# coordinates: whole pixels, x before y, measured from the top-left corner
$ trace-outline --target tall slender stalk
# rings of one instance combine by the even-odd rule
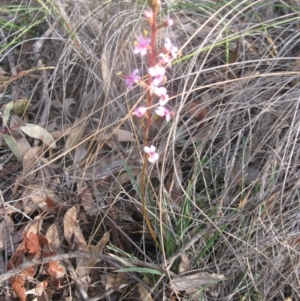
[[[144,105],[136,108],[132,114],[140,118],[144,118],[143,127],[143,140],[144,152],[142,169],[140,187],[142,211],[147,227],[153,240],[161,251],[161,247],[157,239],[148,215],[146,203],[146,189],[149,178],[146,173],[147,169],[147,160],[151,163],[157,162],[159,155],[156,151],[156,147],[152,145],[148,148],[149,138],[149,130],[153,120],[153,114],[152,110],[154,106],[156,117],[165,117],[166,121],[170,120],[172,113],[164,106],[168,103],[169,97],[166,88],[162,87],[166,80],[165,73],[165,68],[171,67],[171,62],[177,55],[178,48],[172,45],[171,41],[167,38],[163,48],[156,50],[156,42],[157,32],[160,28],[172,26],[173,20],[169,19],[158,25],[156,16],[160,5],[160,0],[148,0],[150,9],[145,11],[144,15],[150,26],[150,38],[147,38],[146,34],[139,36],[135,44],[134,53],[143,56],[148,55],[148,77],[147,82],[143,81],[138,75],[138,69],[136,69],[129,75],[125,79],[127,86],[132,89],[133,84],[138,84],[146,89],[146,99]],[[153,101],[158,98],[158,102],[156,105]]]
[[[145,184],[146,182],[146,173],[147,159],[147,155],[145,152],[143,163],[141,175],[141,181],[140,185],[141,195],[141,200],[142,212],[148,229],[151,236],[157,247],[161,250],[161,247],[157,239],[154,231],[150,222],[146,206],[146,200],[145,196],[146,188]],[[153,5],[152,10],[153,16],[150,35],[151,35],[151,40],[149,52],[149,67],[153,67],[155,63],[155,51],[156,29],[156,9]],[[147,101],[147,107],[148,109],[146,113],[146,124],[144,127],[143,139],[144,147],[148,146],[148,137],[149,129],[151,125],[152,121],[151,114],[149,108],[151,108],[153,99],[151,93],[150,88],[148,88],[146,93]],[[148,75],[148,87],[151,87],[152,83],[152,77]]]

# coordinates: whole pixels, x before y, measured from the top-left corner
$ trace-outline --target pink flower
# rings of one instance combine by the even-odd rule
[[[156,86],[164,82],[165,78],[164,76],[165,72],[165,68],[159,65],[155,65],[154,67],[150,67],[148,71],[149,73],[153,78],[152,82],[154,86]]]
[[[165,21],[165,24],[167,27],[171,27],[174,23],[173,19],[170,18]]]
[[[166,38],[166,40],[164,46],[165,50],[169,53],[170,53],[173,58],[176,59],[177,55],[178,49],[177,47],[173,45],[169,38]]]
[[[144,16],[151,24],[153,20],[153,11],[151,10],[148,10],[144,11]]]
[[[147,111],[147,107],[140,107],[136,108],[133,112],[132,115],[134,115],[140,118],[144,116],[144,115]]]
[[[132,71],[132,73],[125,78],[125,82],[128,87],[131,88],[133,87],[133,84],[138,82],[140,78],[141,77],[137,75],[137,74],[139,70],[137,69],[136,69]]]
[[[156,149],[153,145],[149,147],[147,146],[144,147],[144,151],[147,155],[148,153],[148,160],[150,163],[154,163],[158,160],[159,156],[159,155],[160,154],[156,153]]]
[[[166,88],[162,87],[153,87],[152,93],[153,92],[158,98],[159,96],[159,102],[160,106],[164,106],[168,101],[169,100],[169,96],[168,96]]]
[[[171,67],[171,63],[173,59],[169,54],[164,53],[160,53],[159,56],[161,60],[160,59],[160,63],[166,65],[166,67]]]
[[[153,77],[160,75],[164,75],[165,73],[165,68],[159,65],[155,65],[154,67],[149,68],[148,73],[149,71],[149,74]]]
[[[136,43],[135,41],[135,46],[133,52],[136,54],[140,54],[142,56],[146,55],[148,47],[149,47],[150,43],[150,39],[148,38],[144,38],[143,36],[139,36],[137,39]]]
[[[170,111],[166,108],[162,106],[160,106],[156,109],[155,113],[159,116],[162,117],[166,117],[166,121],[170,121],[171,117],[171,115]]]

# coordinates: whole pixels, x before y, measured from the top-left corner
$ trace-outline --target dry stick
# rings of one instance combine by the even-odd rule
[[[44,102],[44,109],[41,116],[39,124],[42,127],[44,127],[46,123],[47,118],[49,115],[51,104],[51,100],[48,93],[48,78],[45,70],[42,70],[43,91],[42,96],[42,102]],[[43,45],[46,39],[47,38],[51,35],[52,35],[53,30],[57,23],[57,21],[54,21],[51,27],[47,29],[47,31],[43,34],[41,38],[36,41],[33,46],[34,57],[38,67],[42,67],[43,66],[40,52]]]

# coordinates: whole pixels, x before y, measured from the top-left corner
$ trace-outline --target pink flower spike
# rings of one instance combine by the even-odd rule
[[[148,48],[150,44],[150,39],[148,38],[144,38],[143,36],[139,36],[137,39],[136,43],[135,41],[135,46],[133,52],[136,54],[140,54],[142,56],[146,55]]]
[[[159,100],[159,105],[163,107],[164,106],[168,103],[169,99],[169,98],[168,94],[165,94],[164,96],[163,94]]]
[[[155,113],[159,116],[162,117],[166,117],[166,121],[170,121],[171,117],[171,115],[170,111],[166,108],[162,106],[160,106],[156,109]]]
[[[144,151],[147,155],[148,153],[148,160],[150,163],[154,163],[158,160],[159,156],[159,155],[160,154],[156,153],[156,149],[153,145],[149,147],[147,146],[144,147]]]
[[[153,67],[149,68],[148,73],[149,71],[149,74],[153,77],[159,76],[163,76],[165,73],[165,68],[161,66],[157,65],[156,65]]]
[[[173,58],[176,59],[177,55],[178,49],[177,47],[173,45],[169,38],[166,38],[166,40],[164,46],[165,50],[169,53],[170,53]]]
[[[173,59],[169,54],[164,53],[160,53],[159,56],[161,59],[161,64],[165,64],[166,67],[171,67],[171,63]]]
[[[141,77],[137,75],[137,74],[139,70],[138,69],[134,69],[136,70],[133,70],[131,74],[126,77],[125,80],[126,85],[130,88],[132,88],[134,83],[137,83]]]
[[[165,68],[161,66],[157,65],[156,65],[153,67],[149,68],[148,73],[153,77],[153,81],[152,82],[154,86],[157,86],[164,82],[165,78],[164,76],[165,72]]]
[[[139,107],[135,109],[132,114],[133,115],[137,116],[138,118],[142,118],[147,111],[147,107]]]
[[[153,90],[152,90],[155,95],[160,98],[159,101],[160,106],[164,106],[168,101],[169,100],[169,96],[168,96],[166,88],[162,87],[154,87]]]

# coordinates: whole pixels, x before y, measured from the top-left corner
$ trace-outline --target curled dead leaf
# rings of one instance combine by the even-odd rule
[[[95,246],[89,245],[88,248],[89,251],[98,254],[103,254],[103,250],[106,245],[109,241],[110,237],[110,232],[106,232],[101,239]],[[96,258],[89,258],[88,261],[88,266],[90,267],[94,267],[96,263],[102,261]]]
[[[150,292],[143,286],[139,283],[136,285],[140,296],[140,300],[149,301],[153,301],[153,297],[152,299]]]
[[[64,234],[66,239],[70,246],[74,245],[73,244],[73,238],[77,244],[81,249],[86,250],[87,245],[85,239],[79,226],[77,220],[77,210],[75,206],[74,206],[68,210],[65,215],[64,218],[63,222],[64,226]]]
[[[172,286],[174,290],[178,292],[180,291],[184,291],[193,289],[197,290],[202,286],[206,285],[205,286],[216,283],[217,282],[225,280],[225,279],[224,275],[212,274],[210,274],[206,272],[197,272],[199,273],[195,273],[188,275],[179,276],[173,279],[172,280]]]
[[[27,123],[26,126],[20,126],[20,128],[24,133],[33,138],[42,140],[43,142],[43,143],[52,148],[56,148],[56,144],[51,134],[46,130],[40,126],[39,125],[31,124]]]
[[[22,166],[23,166],[22,175],[25,175],[28,170],[30,170],[34,163],[37,162],[42,152],[42,148],[39,146],[31,148],[23,155]]]
[[[15,292],[21,301],[26,301],[25,291],[24,284],[25,286],[25,281],[23,277],[21,276],[17,276],[12,278],[11,277],[10,281],[12,288]]]
[[[57,224],[55,223],[51,225],[47,231],[45,236],[46,236],[50,250],[55,251],[55,252],[59,249],[60,243],[59,234],[57,226]]]
[[[47,272],[48,270],[49,275],[55,278],[56,279],[62,278],[66,273],[66,269],[60,262],[56,261],[51,261],[50,263],[49,261]]]
[[[186,272],[190,270],[190,262],[186,254],[184,252],[182,255],[181,253],[180,259],[181,257],[181,261],[179,265],[179,273],[181,273]]]
[[[45,293],[45,289],[48,287],[48,281],[47,279],[39,283],[32,289],[25,292],[25,295],[27,295],[31,294],[37,296],[41,296]]]

